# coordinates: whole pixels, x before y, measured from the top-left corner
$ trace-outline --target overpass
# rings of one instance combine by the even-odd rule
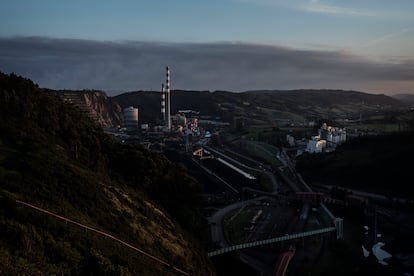
[[[334,219],[335,227],[328,227],[320,229],[303,232],[300,233],[288,234],[284,236],[263,240],[246,243],[241,244],[227,247],[216,250],[208,253],[208,257],[211,257],[222,254],[238,250],[271,244],[284,241],[292,240],[300,238],[332,232],[336,231],[336,239],[343,239],[343,223],[341,218]]]

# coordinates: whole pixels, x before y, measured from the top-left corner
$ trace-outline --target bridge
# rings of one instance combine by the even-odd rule
[[[343,239],[343,222],[341,218],[336,218],[334,222],[336,227],[328,227],[320,229],[303,232],[300,233],[288,234],[284,236],[272,238],[264,240],[257,241],[231,246],[219,249],[208,253],[208,257],[211,257],[222,254],[238,250],[271,244],[284,241],[292,240],[300,238],[332,232],[336,231],[336,239]]]

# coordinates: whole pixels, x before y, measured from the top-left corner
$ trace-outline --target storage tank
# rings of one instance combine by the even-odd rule
[[[133,106],[128,106],[130,107],[124,108],[123,112],[124,116],[124,123],[125,127],[129,130],[133,130],[138,128],[138,108],[134,108]]]

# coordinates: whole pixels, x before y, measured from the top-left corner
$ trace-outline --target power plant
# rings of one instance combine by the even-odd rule
[[[131,106],[126,107],[123,111],[124,117],[124,124],[122,129],[119,127],[123,132],[135,132],[139,130],[143,133],[147,134],[164,135],[170,138],[179,139],[183,137],[191,135],[200,136],[199,127],[199,112],[188,109],[182,110],[178,110],[176,113],[172,114],[171,103],[171,71],[170,66],[165,66],[166,74],[166,82],[161,84],[160,99],[160,111],[161,113],[157,124],[152,127],[146,123],[142,123],[138,121],[138,108]],[[186,137],[187,144],[190,137]]]
[[[292,271],[300,269],[292,258],[296,255],[310,258],[324,252],[326,241],[344,238],[343,231],[344,227],[342,218],[335,216],[326,204],[335,205],[339,208],[351,208],[366,215],[369,226],[372,212],[371,200],[365,197],[351,194],[334,190],[328,186],[315,187],[309,186],[295,170],[295,157],[306,151],[313,153],[333,151],[336,146],[347,141],[347,132],[345,128],[331,127],[324,123],[317,134],[308,141],[302,136],[303,130],[273,130],[277,135],[286,133],[286,142],[274,147],[262,141],[269,138],[245,139],[243,134],[257,118],[246,119],[248,108],[254,102],[242,101],[244,108],[221,96],[216,98],[218,108],[207,108],[212,104],[206,99],[204,91],[192,93],[175,89],[174,94],[175,99],[173,111],[171,103],[171,66],[160,67],[159,76],[161,86],[155,93],[146,91],[135,98],[128,96],[124,108],[125,128],[120,129],[113,135],[122,143],[142,146],[151,151],[163,153],[174,162],[178,158],[193,168],[204,189],[202,197],[207,207],[224,208],[218,212],[210,211],[206,214],[209,224],[212,243],[221,246],[207,253],[209,257],[243,249],[243,255],[254,260],[254,265],[259,264],[261,274],[284,275],[288,268]],[[364,229],[366,246],[376,245],[377,230]],[[290,127],[296,125],[285,119],[273,119],[275,125]],[[308,132],[308,128],[316,126],[314,121],[297,124]],[[128,105],[133,103],[140,105],[141,115],[140,127],[138,130],[138,109]],[[234,127],[222,120],[221,115],[227,116],[226,120],[234,120]],[[259,122],[261,132],[268,132],[268,127]],[[304,239],[311,239],[310,246],[305,245]],[[368,236],[374,236],[374,241],[369,240]],[[228,116],[232,109],[234,116]],[[253,133],[258,133],[255,127]],[[198,107],[201,111],[193,110]],[[317,257],[311,261],[316,262]]]

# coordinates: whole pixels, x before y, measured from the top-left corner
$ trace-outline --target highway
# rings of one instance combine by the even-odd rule
[[[224,236],[224,231],[223,220],[226,214],[236,209],[238,209],[248,205],[249,204],[256,201],[259,201],[266,198],[266,196],[263,196],[252,199],[235,203],[227,206],[214,213],[213,216],[208,219],[210,225],[211,235],[212,241],[217,244],[221,247],[225,247],[229,246]],[[273,193],[277,193],[278,188],[278,184],[274,175],[269,171],[263,168],[262,164],[257,162],[261,168],[260,169],[251,167],[244,164],[215,149],[208,146],[203,146],[206,150],[227,161],[249,170],[266,173],[272,181]],[[206,168],[203,169],[210,171],[212,175],[214,173]],[[240,155],[240,154],[236,154],[244,158],[248,158]],[[224,184],[230,185],[234,189],[229,183]],[[251,160],[255,162],[257,161]]]
[[[224,231],[224,218],[228,213],[246,206],[254,202],[269,198],[265,195],[260,197],[232,204],[221,209],[214,214],[208,220],[210,224],[211,238],[221,249],[208,254],[212,256],[230,250],[239,250],[244,247],[257,246],[254,244],[262,244],[284,240],[294,239],[311,235],[334,231],[337,229],[330,227],[304,232],[304,227],[307,220],[310,208],[309,204],[302,205],[302,211],[299,215],[299,217],[292,220],[291,229],[287,232],[287,236],[283,236],[275,238],[271,238],[241,245],[229,245],[225,238]],[[279,186],[274,175],[269,168],[264,165],[235,152],[227,150],[229,154],[235,157],[235,159],[218,150],[208,146],[203,146],[203,148],[213,154],[216,158],[220,158],[239,167],[247,170],[265,173],[272,181],[273,192],[269,193],[270,197],[278,194]],[[302,191],[311,192],[312,190],[303,180],[301,176],[296,172],[294,162],[292,162],[286,152],[283,151],[278,157],[287,169],[288,176],[279,168],[279,175],[294,191],[298,192]],[[290,262],[295,254],[296,249],[293,242],[290,247],[284,252],[280,254],[280,258],[273,271],[277,275],[284,275]],[[269,272],[269,268],[266,264],[255,259],[246,252],[240,255],[241,260],[245,261],[257,270],[264,272]],[[322,202],[321,206],[323,211],[327,213],[332,219],[334,216]],[[265,226],[258,225],[259,229],[255,229],[252,235]],[[245,158],[250,166],[242,163]],[[252,241],[257,240],[254,236],[250,237]],[[252,164],[257,164],[257,166],[252,167]]]

